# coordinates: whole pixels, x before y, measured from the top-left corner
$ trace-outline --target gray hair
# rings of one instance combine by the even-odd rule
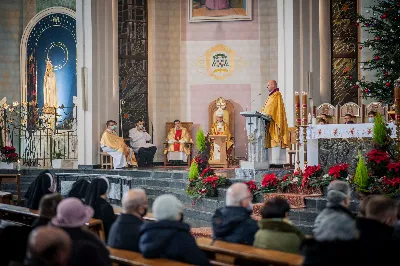
[[[145,203],[145,201],[146,195],[145,190],[138,188],[134,189],[131,189],[124,193],[122,200],[122,206],[125,212],[135,212],[137,208],[141,205]]]
[[[243,183],[235,183],[228,188],[226,195],[226,206],[240,206],[240,201],[247,197],[249,192],[248,191],[247,185]]]
[[[169,220],[176,221],[179,214],[182,213],[183,205],[174,195],[170,194],[165,194],[156,198],[152,206],[152,208],[153,214],[155,219],[159,221],[162,220]]]
[[[347,182],[335,180],[330,183],[328,187],[328,191],[327,196],[328,201],[337,204],[339,204],[351,196],[351,189],[348,183]]]

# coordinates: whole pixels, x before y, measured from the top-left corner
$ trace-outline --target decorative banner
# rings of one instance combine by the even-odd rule
[[[219,44],[213,47],[212,47],[205,52],[205,54],[197,58],[195,62],[192,65],[197,67],[198,72],[206,74],[210,76],[216,80],[223,80],[232,75],[235,70],[241,70],[249,64],[242,57],[238,57],[235,52],[230,48],[222,44]]]

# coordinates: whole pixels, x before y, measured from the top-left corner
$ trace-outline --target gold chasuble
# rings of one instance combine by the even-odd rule
[[[164,149],[164,154],[166,154],[169,152],[183,152],[187,154],[190,154],[190,148],[185,144],[191,142],[191,138],[186,128],[182,127],[181,130],[176,130],[175,126],[169,130],[167,137],[167,142],[174,140],[179,142],[175,143],[168,143],[168,147],[165,151]],[[182,143],[179,141],[183,140],[184,142]]]
[[[231,136],[229,128],[229,126],[227,123],[223,122],[220,123],[220,125],[218,121],[214,123],[211,128],[211,135],[227,135],[226,148],[228,151],[234,144],[232,140],[231,141]]]
[[[131,165],[137,165],[136,159],[134,154],[130,149],[125,143],[124,138],[120,137],[106,129],[103,133],[100,142],[100,144],[120,152],[124,154],[126,158],[127,163]]]
[[[281,94],[278,89],[277,89],[270,93],[270,94],[261,110],[263,114],[271,116],[272,120],[270,121],[268,130],[266,131],[265,142],[265,148],[272,148],[276,147],[280,145],[282,149],[287,148],[289,143],[288,132],[288,127],[285,109],[283,99]]]

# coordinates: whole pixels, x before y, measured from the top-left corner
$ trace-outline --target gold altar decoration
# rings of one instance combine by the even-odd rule
[[[296,170],[299,170],[300,162],[299,150],[300,148],[300,128],[301,124],[300,111],[300,96],[298,92],[296,90],[295,95],[295,108],[296,126],[295,124],[296,130],[296,160]]]
[[[302,97],[302,126],[301,126],[303,129],[303,145],[304,159],[303,157],[304,163],[304,168],[306,168],[308,164],[307,159],[307,132],[308,124],[307,105],[307,92],[304,92],[303,90]]]
[[[198,72],[206,74],[216,80],[223,80],[232,75],[235,70],[241,70],[248,66],[248,62],[241,57],[240,56],[236,56],[236,52],[229,47],[222,44],[217,44],[206,51],[204,55],[199,56],[191,65],[197,67]]]

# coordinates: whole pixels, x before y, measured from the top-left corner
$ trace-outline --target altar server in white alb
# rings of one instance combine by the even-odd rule
[[[130,144],[138,158],[137,157],[139,167],[146,166],[152,166],[155,153],[157,149],[156,146],[150,143],[151,137],[147,132],[145,126],[144,128],[144,123],[143,119],[137,120],[136,126],[129,131]]]
[[[116,126],[116,122],[112,120],[108,120],[106,124],[107,127],[102,136],[100,142],[103,152],[107,152],[113,159],[113,163],[114,169],[120,169],[124,167],[131,166],[137,166],[136,159],[134,154],[131,150],[125,143],[123,138],[118,136],[116,132],[117,127]]]

